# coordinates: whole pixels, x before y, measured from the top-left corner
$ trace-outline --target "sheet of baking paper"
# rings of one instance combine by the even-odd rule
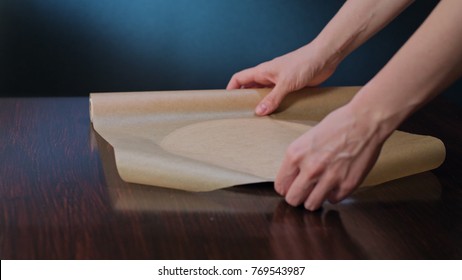
[[[114,157],[113,147],[91,128],[92,143],[93,147],[98,151],[100,158],[107,188],[111,201],[113,209],[120,211],[151,211],[172,212],[176,213],[183,212],[201,212],[242,213],[246,215],[253,213],[257,214],[266,213],[271,214],[282,201],[281,197],[275,195],[272,186],[267,183],[243,185],[237,187],[220,189],[212,192],[191,192],[179,190],[153,187],[125,182],[121,179],[117,170]],[[259,192],[252,191],[252,188],[259,188]],[[267,191],[261,190],[265,187]],[[425,185],[428,180],[422,183]]]
[[[113,208],[118,211],[148,211],[175,212],[196,212],[248,214],[260,214],[264,213],[276,215],[281,211],[285,213],[285,205],[284,200],[274,194],[272,183],[265,183],[244,185],[207,192],[193,192],[171,189],[154,187],[124,182],[120,177],[116,167],[113,147],[106,141],[92,128],[90,131],[92,150],[98,151],[101,161],[106,184]],[[355,193],[344,201],[346,204],[360,202],[363,206],[380,204],[414,203],[418,201],[438,201],[441,194],[441,186],[436,176],[430,172],[425,172],[383,183],[374,187],[360,188]],[[327,204],[323,206],[329,211],[330,208],[336,209],[337,206]],[[258,187],[258,192],[251,190]]]
[[[258,117],[254,115],[254,108],[270,89],[245,89],[229,91],[220,90],[148,92],[94,93],[90,94],[90,113],[94,128],[103,138],[113,146],[118,172],[123,180],[134,183],[193,191],[208,191],[236,185],[269,181],[274,179],[287,147],[295,139],[308,130],[330,112],[347,103],[359,89],[358,87],[338,87],[332,88],[305,89],[287,96],[278,110],[270,116]],[[436,168],[444,161],[445,149],[443,143],[434,137],[417,135],[396,131],[385,143],[378,160],[363,184],[365,186],[374,185]]]

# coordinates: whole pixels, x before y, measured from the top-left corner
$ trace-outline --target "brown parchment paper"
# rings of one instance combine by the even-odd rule
[[[333,110],[347,103],[359,89],[359,87],[338,87],[332,88],[305,89],[288,95],[274,115],[264,117],[254,116],[254,108],[270,89],[245,89],[229,91],[220,90],[144,92],[102,93],[90,93],[90,114],[94,129],[114,148],[117,169],[122,179],[128,182],[192,191],[208,191],[236,185],[269,181],[273,181],[288,145]],[[365,180],[362,186],[370,186],[436,168],[444,161],[445,151],[443,143],[437,138],[396,131],[385,143],[377,162]]]

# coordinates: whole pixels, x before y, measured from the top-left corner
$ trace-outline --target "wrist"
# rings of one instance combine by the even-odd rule
[[[325,68],[336,69],[341,62],[344,58],[344,56],[325,41],[318,38],[315,39],[303,48],[303,52],[310,54],[318,59],[321,65]]]
[[[381,140],[385,141],[406,117],[405,113],[396,109],[396,107],[389,104],[385,101],[377,98],[368,92],[367,86],[363,87],[347,105],[352,112],[357,118],[376,130],[377,134]]]

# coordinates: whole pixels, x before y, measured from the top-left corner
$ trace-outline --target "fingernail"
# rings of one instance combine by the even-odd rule
[[[257,107],[256,112],[258,115],[262,115],[265,114],[268,108],[266,104],[264,103],[262,103]]]
[[[277,189],[276,187],[274,188],[277,193],[282,196],[286,196],[285,195],[284,189],[278,187]]]

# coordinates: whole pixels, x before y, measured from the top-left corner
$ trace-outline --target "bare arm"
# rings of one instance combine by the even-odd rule
[[[327,51],[327,55],[334,61],[339,62],[358,47],[383,28],[399,14],[409,5],[414,1],[412,0],[393,0],[389,1],[365,0],[348,0],[342,7],[331,21],[330,21],[314,41]]]
[[[391,60],[360,92],[354,99],[351,105],[360,111],[368,111],[383,129],[385,134],[391,133],[403,120],[457,79],[462,73],[462,18],[460,14],[462,10],[462,1],[454,0],[445,0],[440,2],[428,18],[408,41]]]
[[[413,0],[389,0],[385,1],[369,0],[348,0],[330,22],[312,42],[290,53],[259,65],[242,71],[233,75],[226,89],[236,89],[242,87],[250,87],[257,86],[274,87],[271,93],[257,106],[256,113],[260,115],[265,115],[271,113],[277,108],[284,97],[289,93],[307,86],[315,86],[321,83],[331,76],[340,62],[350,53],[382,28],[410,4]]]
[[[392,132],[402,121],[461,75],[462,71],[462,18],[460,14],[462,7],[462,0],[446,0],[440,2],[424,23],[383,69],[358,93],[350,103],[331,113],[316,126],[291,144],[276,178],[275,185],[276,190],[285,197],[288,203],[295,206],[303,203],[307,209],[314,210],[320,207],[325,199],[335,202],[341,200],[351,193],[363,180],[375,162],[383,143]]]

